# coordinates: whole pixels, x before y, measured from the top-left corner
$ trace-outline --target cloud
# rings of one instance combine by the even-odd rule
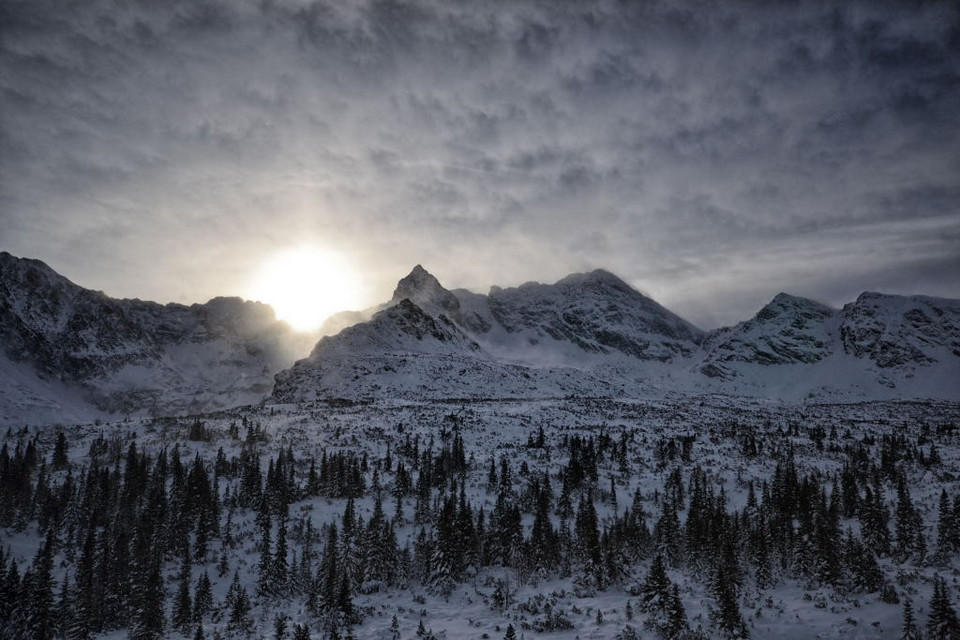
[[[312,239],[348,252],[383,297],[412,264],[423,262],[449,285],[479,287],[558,278],[573,270],[606,266],[705,327],[742,319],[782,289],[835,303],[861,289],[914,287],[921,292],[960,297],[955,258],[960,252],[960,151],[952,138],[960,103],[960,14],[953,3],[707,3],[703,2],[485,3],[381,0],[343,3],[299,0],[56,3],[51,0],[11,1],[1,7],[0,86],[5,106],[0,121],[0,244],[17,254],[41,257],[82,283],[113,294],[186,301],[243,291],[251,274],[275,249]]]

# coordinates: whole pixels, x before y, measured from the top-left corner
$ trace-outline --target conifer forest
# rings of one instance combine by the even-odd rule
[[[931,402],[788,406],[753,400],[616,401],[569,398],[563,400],[425,403],[328,403],[264,406],[187,417],[131,419],[72,427],[25,427],[6,430],[0,450],[0,636],[7,639],[170,638],[382,639],[503,638],[731,639],[736,638],[960,638],[957,609],[960,578],[960,412],[955,404]]]

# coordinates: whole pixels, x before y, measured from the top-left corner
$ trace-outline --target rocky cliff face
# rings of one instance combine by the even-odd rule
[[[960,302],[922,296],[896,296],[867,292],[860,295],[855,302],[844,306],[839,332],[843,350],[857,357],[871,359],[877,366],[885,369],[931,363],[960,357]]]
[[[780,293],[751,319],[732,327],[715,330],[709,334],[703,345],[704,357],[702,372],[709,376],[725,376],[729,371],[727,364],[737,362],[767,365],[797,364],[818,362],[829,355],[834,347],[829,321],[837,312],[815,301]]]
[[[703,336],[703,332],[632,288],[614,275],[602,270],[589,273],[571,275],[552,285],[533,283],[510,289],[494,288],[488,297],[492,317],[507,333],[524,335],[534,343],[546,338],[573,344],[585,352],[600,353],[620,353],[637,359],[667,362],[689,356],[696,351]]]

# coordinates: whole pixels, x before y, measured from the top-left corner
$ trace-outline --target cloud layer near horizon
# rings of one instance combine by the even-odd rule
[[[604,266],[695,323],[708,327],[744,319],[781,289],[837,305],[866,289],[960,297],[960,13],[954,3],[518,2],[309,2],[302,0],[153,2],[9,0],[1,5],[0,248],[44,260],[81,284],[125,296],[195,302],[220,294],[242,294],[255,271],[275,250],[309,241],[339,250],[368,277],[371,304],[384,298],[413,264],[422,263],[448,286],[476,288],[558,278],[572,271]]]

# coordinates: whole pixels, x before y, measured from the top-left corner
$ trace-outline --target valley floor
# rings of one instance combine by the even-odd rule
[[[667,401],[566,398],[549,400],[341,403],[259,406],[185,418],[131,419],[100,424],[10,428],[0,453],[0,603],[0,634],[4,637],[207,637],[504,638],[511,624],[517,638],[900,638],[908,601],[919,628],[935,638],[940,624],[955,624],[960,575],[960,405],[943,401],[789,405],[722,395]]]

